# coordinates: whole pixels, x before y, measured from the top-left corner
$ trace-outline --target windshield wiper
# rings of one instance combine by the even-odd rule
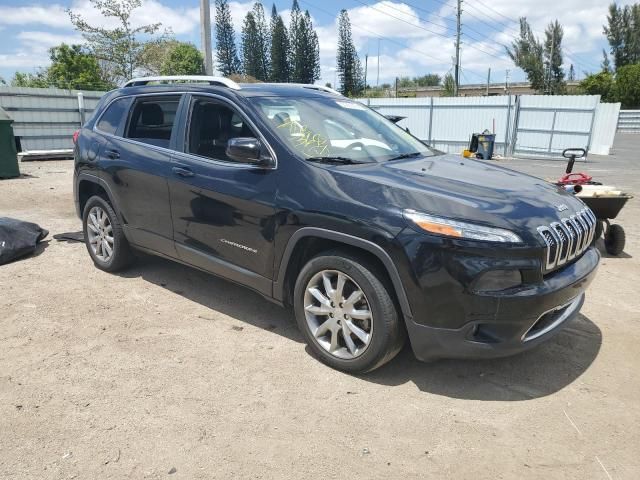
[[[349,164],[356,164],[367,163],[352,159],[347,157],[335,156],[317,156],[315,157],[309,157],[305,159],[308,161],[312,161],[322,163],[328,163]]]
[[[405,153],[389,159],[388,161],[399,160],[404,159],[417,157],[422,155],[422,153],[418,152],[413,152],[409,153]]]

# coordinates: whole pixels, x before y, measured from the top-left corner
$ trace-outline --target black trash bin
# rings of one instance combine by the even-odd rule
[[[476,158],[487,160],[493,159],[492,158],[494,150],[495,140],[495,134],[485,133],[474,133],[472,136],[469,148],[469,151],[475,153]]]
[[[12,125],[13,121],[1,107],[0,110],[0,178],[14,178],[20,175],[18,163],[16,145]]]

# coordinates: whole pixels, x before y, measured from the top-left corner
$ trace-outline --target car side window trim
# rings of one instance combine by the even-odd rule
[[[114,136],[118,137],[122,135],[123,131],[124,120],[128,117],[130,110],[132,99],[134,97],[128,96],[119,96],[112,99],[102,110],[99,117],[95,119],[93,129],[94,131],[105,135]],[[114,133],[107,132],[102,130],[98,127],[102,119],[109,109],[114,103],[123,99],[128,101],[128,102],[125,108],[127,113],[122,116],[119,123],[117,128]]]
[[[186,95],[183,113],[186,117],[181,120],[185,126],[182,130],[179,147],[176,152],[181,156],[185,156],[209,164],[215,164],[228,167],[232,167],[246,169],[275,170],[278,166],[278,160],[275,152],[261,131],[247,114],[236,104],[230,100],[220,95],[199,92],[197,93],[190,93]],[[243,119],[255,134],[260,141],[267,149],[274,162],[274,166],[266,168],[257,165],[247,164],[202,156],[187,151],[190,131],[193,108],[196,101],[201,99],[212,100],[229,108]]]
[[[181,99],[176,116],[176,122],[183,124],[185,120],[189,118],[189,103],[194,96],[213,98],[227,104],[239,114],[257,134],[262,144],[266,146],[274,161],[274,165],[267,168],[249,164],[221,161],[195,155],[184,151],[185,147],[187,128],[174,127],[172,134],[172,144],[176,148],[168,148],[140,142],[124,137],[124,120],[120,124],[116,135],[101,131],[96,127],[101,118],[112,103],[120,99],[127,98],[131,100],[141,97],[154,96],[159,96],[159,93],[149,93],[133,95],[125,95],[116,97],[109,102],[94,123],[92,130],[102,135],[137,145],[143,145],[152,149],[202,161],[208,164],[216,164],[222,166],[245,169],[276,170],[278,166],[278,159],[274,150],[255,123],[238,105],[229,99],[217,94],[202,92],[194,93],[181,91],[162,92],[161,96],[181,95]],[[128,118],[131,112],[131,102],[127,113],[124,117]],[[173,135],[182,135],[174,141]]]

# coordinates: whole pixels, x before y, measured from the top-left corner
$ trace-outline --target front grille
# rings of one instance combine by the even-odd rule
[[[564,264],[578,256],[586,250],[593,240],[597,221],[595,216],[589,208],[585,208],[574,215],[564,219],[560,222],[556,222],[552,223],[548,226],[542,226],[537,229],[546,244],[546,258],[545,271],[549,271]]]

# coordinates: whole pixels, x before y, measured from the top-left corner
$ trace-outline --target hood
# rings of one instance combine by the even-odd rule
[[[387,206],[403,209],[412,209],[422,212],[509,229],[526,238],[540,240],[536,228],[567,217],[586,207],[583,203],[563,189],[541,179],[488,163],[453,155],[443,155],[409,160],[338,168],[334,171],[355,179],[365,180],[382,187],[381,193]]]

